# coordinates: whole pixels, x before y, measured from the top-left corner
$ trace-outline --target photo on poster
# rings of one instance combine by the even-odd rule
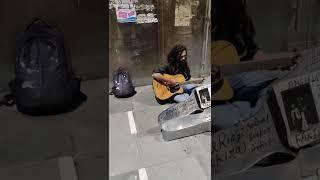
[[[204,90],[200,90],[199,93],[201,98],[199,99],[201,99],[201,103],[205,103],[209,102],[211,98],[210,97],[209,90],[207,89],[202,89]]]
[[[287,118],[288,118],[288,122],[290,130],[290,131],[297,132],[305,131],[309,129],[310,125],[314,124],[319,123],[319,119],[316,108],[310,84],[309,83],[294,88],[283,91],[281,93]]]
[[[320,84],[319,78],[320,72],[316,71],[311,73],[297,76],[297,77],[281,81],[273,87],[285,126],[289,146],[295,148],[299,148],[304,146],[315,142],[320,140],[320,136],[319,107],[320,104],[318,99],[320,94],[319,88]]]
[[[195,89],[197,90],[195,90],[197,93],[199,101],[200,105],[199,103],[200,108],[203,108],[204,109],[211,106],[211,85],[209,86],[202,86]]]

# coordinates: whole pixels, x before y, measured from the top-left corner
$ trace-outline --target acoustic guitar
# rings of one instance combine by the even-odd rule
[[[174,95],[178,94],[182,94],[184,91],[182,87],[181,88],[182,85],[191,84],[199,85],[202,81],[203,83],[204,78],[197,78],[186,81],[183,75],[182,74],[172,75],[167,74],[163,74],[162,77],[167,79],[171,79],[178,83],[176,84],[178,85],[171,87],[170,87],[161,83],[154,79],[153,80],[153,88],[156,98],[157,98],[162,101],[168,100],[169,99]]]
[[[266,59],[247,61],[241,62],[238,54],[236,49],[230,42],[221,40],[220,41],[216,41],[212,43],[211,50],[211,63],[219,66],[224,75],[229,75],[248,71],[260,69],[271,69],[280,67],[284,67],[293,65],[299,59],[301,59],[299,53],[301,52],[287,52],[273,53],[269,53]]]

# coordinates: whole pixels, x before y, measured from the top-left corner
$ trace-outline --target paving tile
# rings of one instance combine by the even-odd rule
[[[158,116],[164,109],[164,107],[147,107],[147,108],[139,110],[134,111],[134,116],[138,133],[145,133],[151,131],[150,133],[156,132],[160,132],[160,128],[158,122]],[[156,129],[158,131],[153,131]]]
[[[1,124],[0,129],[0,166],[17,162],[30,161],[37,161],[45,158],[57,156],[63,154],[71,154],[73,151],[70,131],[64,122],[58,116],[38,117],[33,117],[24,115],[18,112],[13,108],[12,108],[0,113]]]
[[[306,176],[314,174],[320,166],[320,157],[319,159],[320,147],[318,146],[313,146],[315,147],[310,147],[302,149],[299,151],[299,155],[298,158],[300,159],[301,167],[301,174],[304,176]]]
[[[169,162],[161,165],[148,168],[147,169],[148,178],[151,180],[209,180],[202,170],[197,162],[197,161],[192,158],[185,158],[185,159],[174,161]]]
[[[126,173],[125,173],[118,175],[110,177],[109,176],[109,180],[141,180],[139,176],[139,171],[137,170],[133,171],[130,172]]]
[[[131,135],[130,127],[129,123],[128,114],[127,112],[122,112],[124,113],[119,113],[113,114],[109,116],[109,136],[115,138],[119,136],[127,135]]]
[[[288,179],[293,180],[301,180],[301,173],[299,170],[299,163],[296,159],[287,163],[272,166],[266,167],[261,167],[247,170],[247,171],[228,176],[223,177],[219,178],[215,177],[212,179],[217,180],[252,180],[258,179],[261,180],[271,180],[269,179],[276,180],[284,180]]]
[[[202,145],[203,149],[204,149],[208,152],[211,153],[211,132],[207,132],[205,133],[200,134],[194,136],[197,138],[198,138]]]
[[[137,137],[132,135],[128,136],[120,136],[116,138],[109,137],[109,170],[110,176],[112,176],[126,172],[132,171],[141,167],[142,167],[142,164],[138,148],[137,141]]]
[[[145,87],[141,87],[138,89],[137,90],[138,93],[133,97],[134,102],[144,105],[146,107],[150,107],[159,106],[160,104],[156,101],[152,87],[153,86],[143,86]],[[137,108],[139,108],[138,106]]]
[[[211,177],[211,147],[209,147],[210,141],[211,141],[211,137],[208,132],[203,134],[199,134],[194,136],[190,136],[185,138],[178,139],[177,141],[179,141],[182,145],[188,155],[188,156],[192,157],[196,160],[207,177]]]
[[[77,153],[88,153],[105,152],[108,150],[107,143],[107,135],[106,130],[104,131],[99,131],[93,128],[74,128],[72,138],[74,146],[74,151]]]
[[[85,94],[89,94],[94,96],[95,95],[107,95],[108,93],[108,80],[106,79],[96,79],[98,80],[94,80],[86,81],[82,82],[81,89]]]
[[[183,138],[177,139],[187,151],[188,154],[193,154],[206,152],[211,153],[211,134],[210,132],[206,132],[206,133],[199,134],[192,136],[185,137]]]
[[[133,109],[133,107],[132,102],[133,102],[132,98],[126,99],[118,99],[113,96],[109,96],[109,114],[119,113],[123,112],[132,111]]]
[[[77,180],[77,176],[73,161],[71,157],[61,157],[61,158],[44,161],[43,161],[21,164],[0,169],[0,179],[11,180],[44,180],[42,179],[51,180]]]
[[[73,112],[66,114],[64,118],[63,116],[64,121],[68,122],[70,126],[74,127],[85,128],[94,128],[102,130],[106,130],[107,124],[107,120],[109,115],[107,110],[107,106],[108,104],[103,95],[88,95],[88,100],[77,109]]]
[[[182,146],[178,141],[171,141],[167,142],[162,139],[162,137],[161,132],[160,134],[156,134],[152,135],[139,137],[138,141],[139,145],[139,149],[140,155],[142,159],[143,165],[142,167],[148,167],[154,165],[161,164],[169,161],[176,160],[186,157],[187,155]]]
[[[91,154],[84,158],[82,157],[78,158],[80,157],[74,159],[76,167],[78,174],[79,180],[106,180],[108,176],[108,170],[107,166],[109,162],[108,163],[107,153],[105,156],[99,155]]]
[[[88,100],[85,102],[73,112],[52,116],[44,116],[34,117],[25,115],[17,111],[15,107],[0,107],[0,118],[1,122],[0,131],[0,166],[5,166],[14,163],[19,162],[36,161],[58,156],[63,155],[70,155],[76,153],[77,150],[81,152],[90,152],[103,151],[107,141],[106,132],[108,113],[107,108],[106,83],[106,79],[99,79],[101,80],[86,81],[82,83],[82,91],[88,96]]]
[[[308,176],[310,177],[305,177],[301,179],[303,180],[318,180],[318,177],[316,176]]]
[[[195,154],[194,153],[191,157],[195,159],[193,160],[196,160],[202,170],[207,177],[210,177],[209,179],[211,179],[211,157],[211,153],[207,152],[209,153]]]

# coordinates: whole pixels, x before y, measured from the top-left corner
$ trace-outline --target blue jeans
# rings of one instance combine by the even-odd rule
[[[177,95],[174,97],[174,101],[178,103],[186,101],[189,97],[193,90],[196,86],[192,84],[186,84],[188,85],[183,85],[182,87],[184,91],[184,93],[182,94]]]

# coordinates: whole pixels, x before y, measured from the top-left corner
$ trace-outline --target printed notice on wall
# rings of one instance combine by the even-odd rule
[[[113,7],[116,11],[117,17],[117,21],[120,23],[131,23],[142,24],[157,23],[158,21],[157,15],[156,12],[156,7],[154,2],[152,1],[143,1],[143,3],[138,1],[139,0],[113,0],[109,1],[109,9],[113,9]]]
[[[218,176],[229,175],[236,172],[240,172],[245,170],[253,166],[257,162],[261,160],[271,154],[277,152],[287,152],[284,148],[281,143],[278,135],[270,112],[268,107],[265,103],[256,114],[255,116],[237,124],[229,129],[219,131],[212,135],[212,167],[213,173]]]
[[[116,9],[117,21],[120,23],[135,23],[137,18],[137,14],[135,8],[135,1],[131,0],[127,0],[119,1],[120,0],[116,1],[115,8]]]
[[[151,4],[139,4],[141,5],[137,5],[137,13],[138,11],[137,20],[137,24],[142,24],[157,23],[158,21],[158,20],[156,16],[157,15],[156,13],[155,15],[156,9],[155,5]]]
[[[300,148],[306,145],[320,141],[320,125],[319,121],[320,113],[319,109],[320,107],[320,71],[315,71],[315,72],[303,75],[293,78],[282,81],[274,86],[274,90],[281,112],[286,128],[288,139],[289,145],[294,148]]]
[[[191,3],[186,3],[184,4],[176,4],[175,15],[175,26],[190,26],[191,21],[192,17]]]
[[[117,17],[117,21],[120,23],[135,23],[137,18],[136,12],[134,7],[132,6],[130,7],[129,5],[129,8],[123,8],[119,7],[116,9]]]

